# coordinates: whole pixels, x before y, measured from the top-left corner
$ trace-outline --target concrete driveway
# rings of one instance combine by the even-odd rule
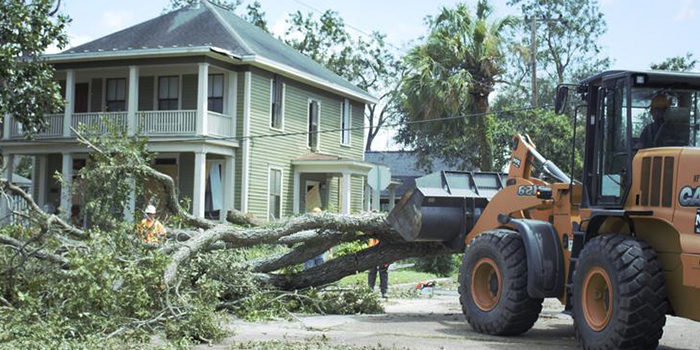
[[[562,307],[556,299],[546,300],[543,311],[533,329],[518,337],[499,337],[484,335],[473,331],[463,318],[457,296],[454,291],[445,291],[431,298],[423,297],[416,299],[390,299],[385,303],[386,313],[381,315],[319,316],[295,316],[295,320],[258,323],[236,321],[230,324],[236,334],[214,348],[225,349],[235,342],[277,340],[296,341],[325,336],[330,344],[343,344],[361,346],[381,345],[403,349],[529,349],[578,349],[571,318],[561,313]],[[668,317],[660,349],[700,349],[700,323],[673,317]],[[201,350],[213,348],[204,345]]]

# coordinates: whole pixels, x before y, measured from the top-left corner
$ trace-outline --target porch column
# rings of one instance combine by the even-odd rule
[[[206,182],[206,152],[195,152],[194,163],[194,183],[192,203],[193,214],[195,217],[204,218]]]
[[[8,198],[4,197],[0,198],[0,219],[2,224],[11,224],[10,207],[12,199],[12,195]],[[3,162],[4,170],[2,176],[5,179],[10,183],[12,183],[13,179],[12,175],[14,171],[14,154],[3,154]]]
[[[380,204],[381,194],[381,190],[378,189],[378,186],[377,188],[373,188],[371,192],[372,193],[371,206],[371,210],[379,212],[381,209]]]
[[[299,214],[300,206],[300,173],[299,171],[295,169],[293,173],[293,213],[295,214]]]
[[[341,214],[350,214],[351,208],[351,173],[345,171],[342,175],[341,198]]]
[[[73,157],[72,153],[64,152],[62,155],[62,168],[63,184],[61,188],[61,199],[60,206],[62,210],[62,217],[67,220],[69,220],[71,216],[72,198],[71,188],[73,172]]]
[[[123,217],[126,222],[134,222],[135,217],[136,203],[136,189],[135,182],[133,178],[127,180],[130,188],[128,196],[127,201],[123,209]]]
[[[233,156],[225,156],[224,170],[223,203],[223,210],[220,216],[220,222],[226,222],[226,218],[228,211],[233,210],[234,197],[235,193],[234,181],[235,161]]]
[[[38,175],[35,179],[37,183],[37,190],[36,199],[37,203],[42,209],[46,202],[46,193],[48,182],[47,170],[48,159],[47,155],[38,155],[35,163],[38,169]]]
[[[65,89],[66,93],[65,100],[66,100],[64,112],[63,125],[63,137],[71,137],[71,131],[70,129],[71,125],[71,117],[74,110],[75,90],[75,71],[71,69],[66,71],[66,87]]]
[[[364,200],[363,207],[364,211],[370,211],[371,187],[370,189],[370,187],[366,182],[364,187],[364,191],[363,202]]]
[[[228,81],[226,104],[226,115],[232,118],[230,135],[236,137],[237,117],[237,92],[238,72],[229,72],[227,75],[227,83]]]
[[[206,135],[207,133],[208,87],[208,71],[209,63],[199,63],[198,78],[198,87],[196,117],[196,133],[199,135]]]
[[[390,211],[394,208],[395,204],[396,190],[396,186],[394,185],[390,185],[388,191],[389,189],[389,194],[388,211]]]
[[[2,138],[6,140],[10,139],[11,133],[11,125],[12,119],[10,115],[11,114],[5,114],[3,117],[3,133]]]
[[[139,70],[137,66],[129,66],[129,77],[128,98],[127,121],[127,135],[131,136],[135,135],[137,128],[137,117],[136,117],[138,106],[138,80]]]

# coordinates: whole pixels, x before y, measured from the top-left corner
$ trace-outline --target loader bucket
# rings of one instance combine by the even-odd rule
[[[465,236],[475,224],[489,201],[503,186],[507,175],[495,173],[448,171],[440,171],[416,179],[415,187],[404,195],[389,214],[387,220],[398,233],[407,241],[426,241],[441,242],[453,248],[463,249]]]

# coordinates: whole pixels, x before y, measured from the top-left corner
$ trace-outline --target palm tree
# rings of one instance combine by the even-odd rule
[[[495,116],[485,115],[489,110],[488,98],[500,76],[505,73],[505,60],[502,48],[502,37],[506,29],[516,21],[511,17],[492,19],[492,8],[486,0],[479,0],[474,14],[465,4],[459,4],[453,9],[443,8],[438,16],[428,18],[430,31],[425,44],[416,47],[408,54],[406,61],[410,71],[402,84],[403,101],[402,108],[407,120],[421,120],[470,114],[481,114],[473,118],[468,118],[461,122],[462,128],[454,132],[455,123],[440,123],[443,127],[433,125],[429,128],[406,128],[403,133],[399,131],[399,139],[417,145],[429,130],[439,140],[431,143],[444,149],[436,150],[445,159],[457,157],[470,158],[471,165],[478,165],[482,171],[493,170],[492,138],[495,125]],[[467,149],[455,144],[460,142],[471,148]],[[410,129],[422,133],[409,132]],[[474,147],[479,149],[474,155]],[[451,137],[451,143],[446,140]]]

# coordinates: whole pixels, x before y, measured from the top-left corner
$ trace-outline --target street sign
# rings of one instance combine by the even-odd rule
[[[389,167],[381,165],[375,165],[369,172],[367,176],[368,185],[373,189],[381,191],[387,188],[391,181],[391,173]]]

